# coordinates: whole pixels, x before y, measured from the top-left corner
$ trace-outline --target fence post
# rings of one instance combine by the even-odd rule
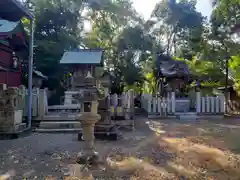
[[[171,112],[171,94],[169,91],[167,94],[167,113],[170,114]]]
[[[47,113],[47,96],[46,89],[40,89],[39,96],[39,104],[38,113],[38,117],[42,119]]]
[[[228,103],[226,102],[225,101],[225,97],[226,96],[222,95],[220,97],[220,111],[221,113],[225,113],[225,103]]]
[[[38,105],[39,106],[38,100],[39,102],[39,96],[40,98],[39,93],[39,88],[33,88],[32,95],[32,117],[37,117],[38,115],[38,107],[39,109]]]
[[[216,108],[215,106],[216,109],[215,110],[217,114],[220,112],[219,103],[219,96],[217,96],[216,99]]]
[[[200,107],[202,108],[201,111],[203,113],[205,113],[205,109],[207,108],[205,108],[206,102],[205,104],[206,100],[205,102],[205,97],[200,97],[200,101],[201,103]]]
[[[148,96],[147,100],[148,104],[148,114],[150,114],[152,110],[152,97]]]
[[[117,94],[113,94],[113,107],[114,105],[113,112],[115,118],[117,115],[118,99],[118,95]]]
[[[175,114],[175,107],[176,103],[175,96],[175,92],[171,92],[171,99],[172,109],[172,113]]]
[[[206,96],[206,102],[207,100],[206,107],[206,112],[209,113],[210,111],[210,100],[209,96]]]
[[[200,113],[201,111],[201,96],[200,92],[196,92],[196,109],[197,113]]]
[[[217,98],[212,96],[211,99],[210,103],[211,101],[211,113],[215,113],[215,109],[214,106],[216,103],[215,104],[216,99]]]

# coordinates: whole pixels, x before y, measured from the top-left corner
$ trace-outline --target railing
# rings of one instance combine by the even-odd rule
[[[110,96],[110,108],[111,116],[115,117],[116,116],[124,117],[127,119],[131,117],[125,117],[132,113],[134,112],[134,100],[133,93],[130,91],[127,92],[120,95],[114,94]]]
[[[197,113],[200,114],[206,114],[213,115],[224,114],[225,111],[224,106],[225,99],[224,95],[212,96],[204,96],[206,97],[201,96],[200,92],[197,92],[196,110]]]
[[[169,93],[168,93],[167,97],[154,97],[151,95],[147,94],[143,94],[141,98],[142,107],[149,113],[147,114],[152,114],[162,116],[167,116],[175,113],[175,108],[176,110],[175,103],[175,93],[173,92]]]
[[[143,108],[148,114],[149,115],[156,115],[161,117],[165,117],[170,115],[174,115],[177,112],[188,112],[190,109],[190,100],[188,99],[176,99],[175,96],[175,92],[170,92],[172,93],[168,93],[167,97],[155,97],[150,94],[142,94],[141,99],[141,103]],[[202,97],[200,93],[201,92],[196,92],[196,113],[199,115],[220,115],[224,114],[225,110],[224,107],[225,99],[223,95]]]
[[[46,115],[48,111],[48,107],[47,98],[46,89],[44,89],[34,88],[32,94],[32,115],[33,117],[37,117]],[[28,113],[28,90],[24,87],[22,85],[22,87],[18,89],[20,89],[20,96],[18,104],[19,104],[19,109],[23,110],[23,116],[26,117],[27,117]]]

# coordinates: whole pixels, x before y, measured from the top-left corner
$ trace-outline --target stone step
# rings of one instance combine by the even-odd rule
[[[82,129],[76,128],[68,129],[70,128],[62,129],[56,129],[58,128],[54,129],[46,129],[38,128],[34,130],[36,131],[34,132],[43,133],[76,133],[81,132]]]
[[[49,114],[41,119],[43,121],[75,121],[76,119],[77,114],[63,114],[60,113],[56,114]]]
[[[77,121],[51,121],[53,122],[49,121],[41,121],[39,125],[39,128],[44,129],[80,129],[81,127],[81,123]]]
[[[182,115],[190,116],[197,115],[197,113],[195,112],[175,112],[175,115],[179,115],[177,116]]]
[[[196,115],[193,114],[191,115],[181,115],[177,116],[176,115],[177,119],[184,120],[196,120],[200,118],[195,114]]]

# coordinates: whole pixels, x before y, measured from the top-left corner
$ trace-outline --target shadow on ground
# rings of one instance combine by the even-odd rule
[[[220,180],[231,179],[240,179],[240,161],[239,157],[240,148],[238,140],[240,133],[238,127],[233,125],[229,125],[225,122],[222,124],[212,122],[206,120],[196,123],[185,122],[187,123],[172,121],[157,121],[152,120],[147,123],[151,129],[156,133],[151,139],[151,142],[147,143],[144,147],[140,147],[136,152],[142,152],[142,161],[132,164],[138,164],[136,165],[128,165],[132,162],[139,160],[139,157],[133,156],[120,162],[120,169],[124,165],[132,168],[136,166],[133,174],[130,179],[137,179],[137,177],[143,179],[216,179]]]
[[[142,180],[189,179],[194,180],[213,179],[224,180],[228,179],[235,180],[240,179],[240,146],[238,140],[240,136],[239,126],[220,121],[215,122],[204,120],[200,122],[180,122],[172,120],[150,120],[139,117],[136,121],[136,131],[123,134],[124,139],[114,142],[108,142],[106,141],[96,142],[96,147],[99,152],[106,161],[99,170],[85,169],[74,165],[76,153],[81,150],[81,142],[76,141],[77,135],[61,134],[62,135],[44,134],[35,134],[29,137],[22,139],[10,141],[0,141],[0,146],[5,148],[0,149],[1,167],[2,173],[8,171],[10,167],[16,171],[15,179],[26,177],[30,179],[44,179],[48,176],[52,176],[52,179],[58,179],[65,176],[66,179],[84,179],[79,177],[75,178],[72,176],[79,176],[85,173],[85,179],[109,179],[116,180],[120,179],[131,180]],[[74,167],[73,169],[69,171],[69,166]],[[74,168],[76,172],[72,172]]]

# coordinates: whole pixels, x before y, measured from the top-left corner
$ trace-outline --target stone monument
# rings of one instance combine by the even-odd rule
[[[94,145],[94,129],[95,125],[101,118],[101,117],[98,113],[98,102],[99,94],[98,90],[95,85],[96,85],[96,81],[92,76],[90,72],[88,72],[88,73],[84,80],[85,87],[84,87],[83,91],[73,97],[84,106],[81,110],[80,114],[77,116],[77,120],[81,122],[82,128],[82,137],[81,137],[84,142],[84,146],[83,151],[82,153],[79,153],[77,161],[80,164],[97,164],[98,162],[98,154],[95,150]]]
[[[18,88],[10,87],[7,88],[3,86],[0,92],[0,132],[14,132],[18,131],[21,126],[22,122],[22,118],[23,114],[22,110],[19,109],[18,104],[18,99],[20,95],[19,93],[19,89]]]

